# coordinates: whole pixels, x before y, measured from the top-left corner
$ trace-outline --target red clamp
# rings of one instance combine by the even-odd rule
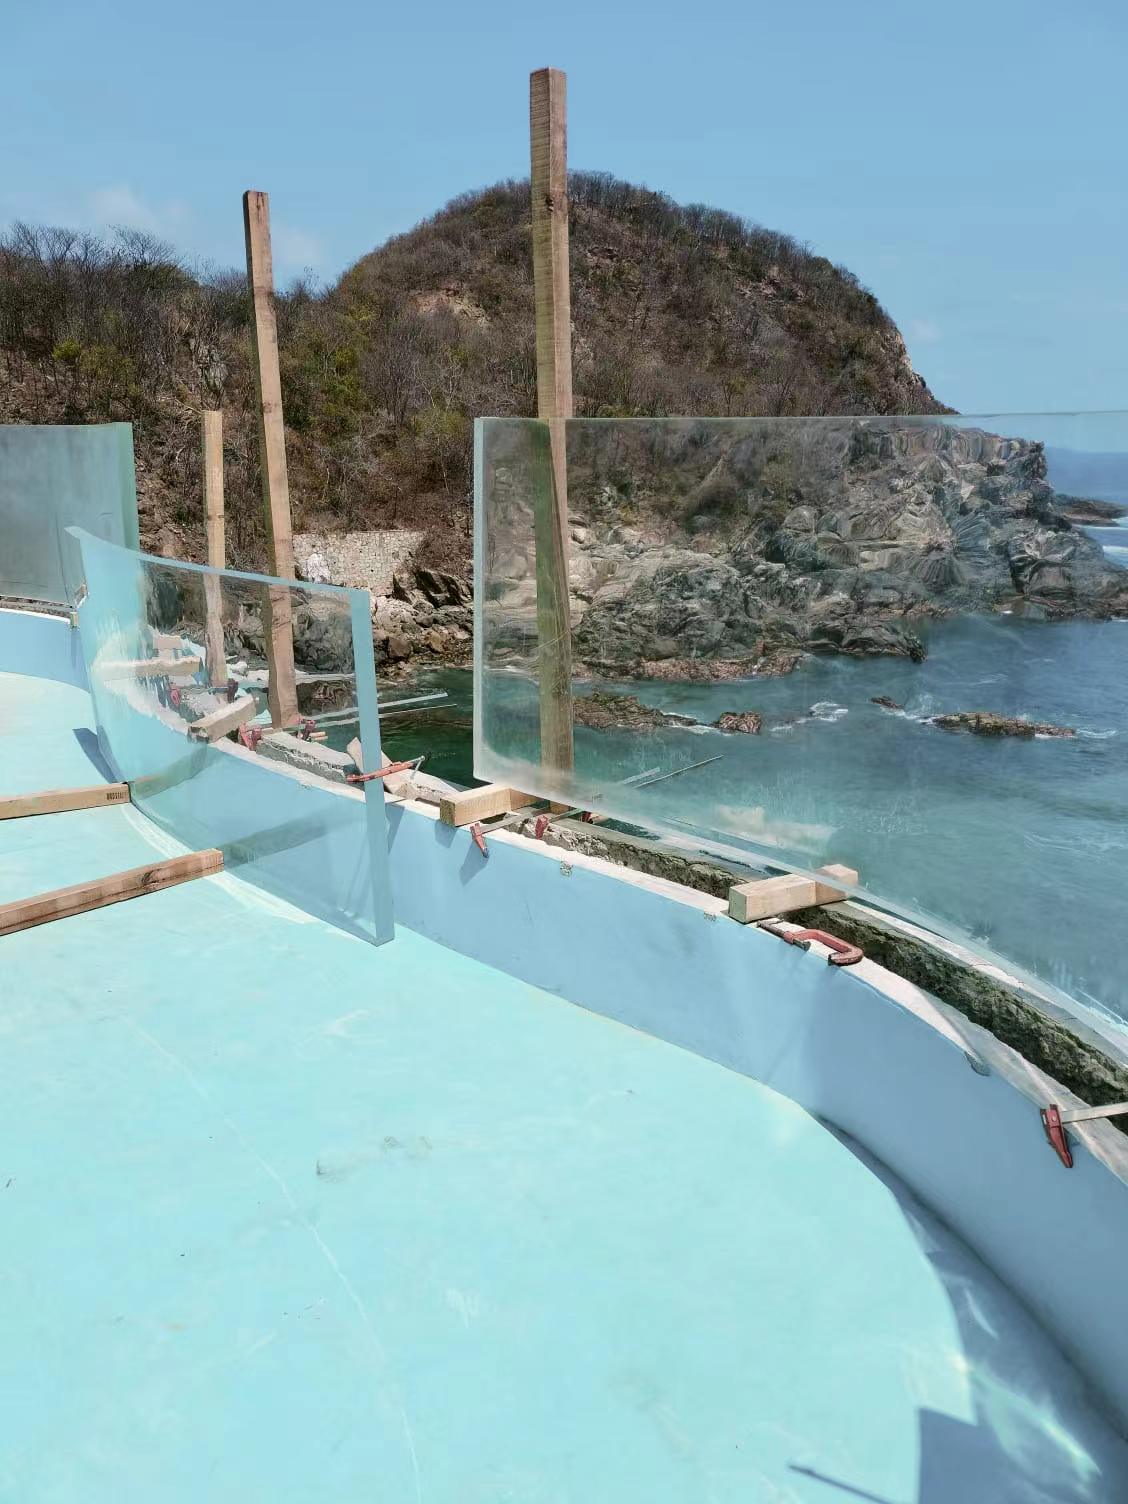
[[[1050,1104],[1041,1109],[1041,1118],[1047,1141],[1054,1150],[1065,1167],[1072,1168],[1074,1161],[1066,1136],[1059,1107],[1055,1104]]]
[[[299,739],[310,740],[316,728],[316,722],[311,718],[302,718],[299,723],[298,732]]]
[[[839,967],[854,965],[864,959],[864,950],[819,929],[787,930],[774,923],[763,923],[759,926],[792,945],[808,950],[811,941],[816,941],[832,952],[828,957],[828,964]]]
[[[251,751],[255,751],[263,735],[263,727],[256,725],[242,724],[238,730],[238,740]]]
[[[489,854],[482,826],[480,822],[473,822],[469,827],[469,832],[475,844],[483,856],[488,859]]]
[[[535,818],[534,825],[534,836],[538,839],[543,839],[550,823],[551,817],[550,813],[542,813]]]
[[[375,771],[347,775],[346,782],[360,784],[377,779],[383,780],[390,776],[407,771],[414,771],[418,765],[419,759],[391,763]]]
[[[865,956],[861,948],[850,944],[819,929],[807,929],[784,936],[794,943],[805,940],[814,940],[829,949],[831,954],[828,958],[828,964],[840,967],[858,964]]]

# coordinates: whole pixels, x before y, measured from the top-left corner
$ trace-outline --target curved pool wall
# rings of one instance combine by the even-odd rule
[[[387,835],[397,923],[572,1002],[693,1051],[771,1086],[852,1139],[909,1185],[1032,1309],[1123,1424],[1128,1424],[1128,1369],[1123,1361],[1123,1333],[1128,1330],[1128,1283],[1123,1276],[1123,1250],[1128,1244],[1128,1162],[1122,1136],[1105,1124],[1076,1135],[1074,1169],[1066,1171],[1044,1141],[1037,1106],[1050,1094],[1065,1105],[1070,1096],[1005,1047],[869,962],[849,971],[829,968],[818,952],[803,953],[758,930],[728,921],[722,902],[579,855],[562,864],[556,851],[507,832],[489,836],[489,859],[483,859],[466,830],[441,825],[428,805],[387,805]],[[73,630],[63,618],[0,611],[0,669],[71,682]],[[288,776],[273,766],[254,765],[246,772],[256,799],[284,797]],[[358,823],[364,818],[359,795],[323,786],[303,790],[312,807],[344,801]],[[765,1143],[764,1154],[787,1152]]]
[[[19,673],[71,685],[88,691],[89,687],[80,635],[67,618],[46,612],[5,609],[0,613],[0,672]]]

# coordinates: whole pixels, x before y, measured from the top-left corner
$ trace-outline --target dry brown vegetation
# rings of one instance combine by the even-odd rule
[[[297,282],[277,298],[295,523],[304,528],[423,527],[427,562],[465,569],[469,560],[471,425],[477,414],[522,415],[536,409],[528,184],[512,181],[455,200],[436,216],[365,257],[328,290]],[[571,212],[576,411],[586,415],[880,413],[942,410],[908,362],[900,335],[874,297],[848,272],[783,236],[703,206],[679,207],[663,196],[598,174],[572,174]],[[249,567],[262,563],[248,307],[243,275],[194,271],[152,237],[126,231],[111,242],[60,230],[17,226],[0,241],[0,421],[78,422],[128,418],[135,426],[144,541],[155,550],[198,558],[202,549],[198,415],[202,407],[223,406],[231,562]]]

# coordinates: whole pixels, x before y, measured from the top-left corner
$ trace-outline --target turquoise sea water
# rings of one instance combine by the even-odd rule
[[[932,916],[1086,1003],[1128,1020],[1128,993],[1121,953],[1128,939],[1128,621],[1043,624],[1005,616],[935,624],[927,631],[929,656],[920,666],[901,659],[815,658],[784,678],[720,683],[631,683],[609,685],[664,710],[694,717],[700,726],[652,731],[576,731],[577,766],[607,784],[654,765],[667,769],[718,756],[720,760],[632,795],[633,816],[742,834],[761,851],[800,866],[840,861],[858,869],[873,894]],[[428,770],[466,781],[470,773],[471,675],[450,670],[425,679],[451,694],[444,710],[391,723],[384,743],[393,757],[429,749]],[[978,708],[1074,726],[1076,739],[991,739],[940,730],[926,722],[929,715]],[[517,675],[503,675],[501,693],[516,741],[535,727],[535,685]],[[765,720],[761,736],[723,735],[705,725],[726,710],[757,710]],[[905,707],[894,713],[870,703],[873,695],[887,695]]]
[[[704,815],[710,774],[731,800],[733,760],[746,771],[749,803],[765,810],[764,833],[810,863],[832,859],[857,868],[874,893],[940,918],[1082,1000],[1128,1017],[1121,949],[1128,940],[1128,675],[1128,622],[1035,625],[996,617],[937,626],[929,634],[929,659],[919,666],[900,660],[819,659],[784,679],[729,685],[672,686],[645,699],[707,721],[726,709],[757,709],[766,719],[761,737],[708,737],[724,747],[725,761],[679,780],[686,806]],[[942,731],[924,718],[944,711],[984,709],[1077,727],[1077,739],[998,740]],[[906,706],[892,713],[869,702],[880,693]]]

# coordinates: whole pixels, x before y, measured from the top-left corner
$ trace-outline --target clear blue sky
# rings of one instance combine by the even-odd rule
[[[405,3],[199,0],[194,4],[6,0],[0,216],[92,227],[123,222],[157,230],[187,255],[235,265],[242,259],[240,192],[250,186],[271,192],[279,280],[307,267],[329,281],[360,255],[464,190],[527,171],[527,72],[550,63],[569,72],[570,162],[728,209],[792,234],[855,271],[880,297],[904,331],[915,363],[941,397],[964,411],[1128,407],[1128,13],[1124,0],[957,0],[927,6],[884,0],[698,0],[675,7],[574,3],[553,8],[476,0]]]

